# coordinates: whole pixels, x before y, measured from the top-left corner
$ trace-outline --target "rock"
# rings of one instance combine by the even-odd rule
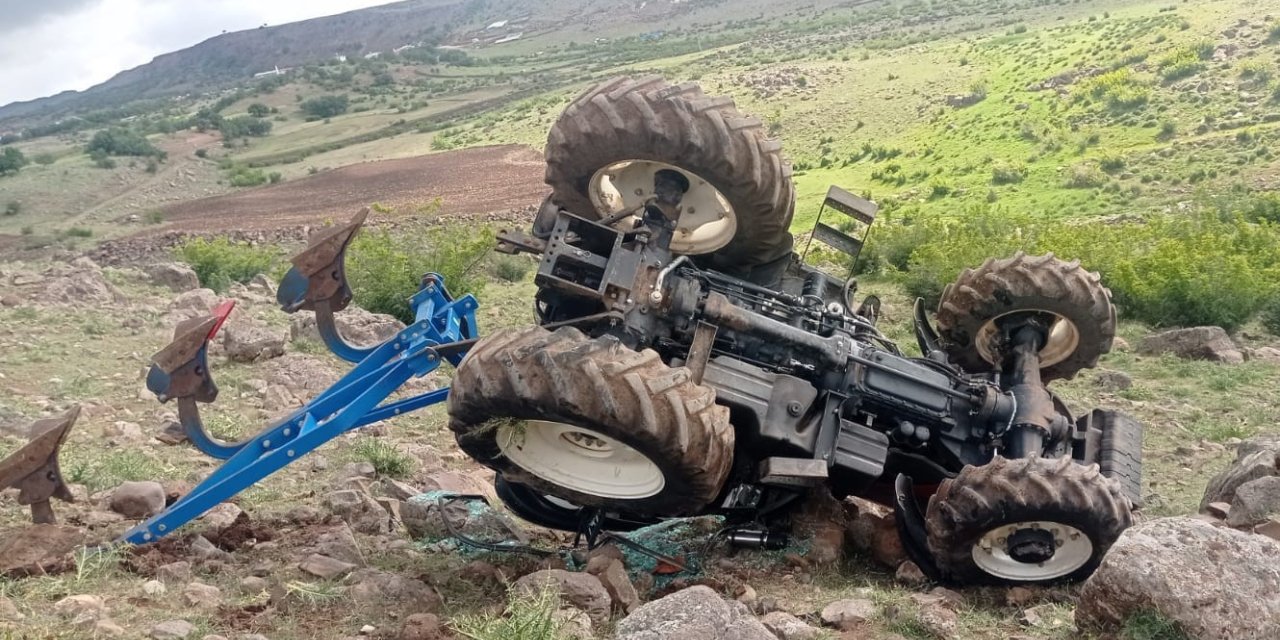
[[[1139,345],[1139,352],[1146,355],[1172,354],[1185,359],[1197,359],[1228,364],[1237,364],[1244,361],[1244,356],[1224,330],[1220,327],[1209,326],[1169,330],[1146,336]]]
[[[1254,527],[1254,534],[1262,535],[1280,542],[1280,517],[1273,516],[1265,522]]]
[[[190,317],[211,314],[213,309],[220,303],[220,298],[213,290],[205,288],[201,288],[188,291],[179,295],[172,300],[169,307],[172,311],[181,312]]]
[[[239,581],[238,586],[239,590],[242,594],[251,596],[262,593],[269,588],[269,584],[267,580],[261,577],[255,576],[246,576]]]
[[[4,596],[0,596],[0,622],[21,622],[26,616],[20,612],[15,604],[8,598]]]
[[[378,606],[393,604],[395,610],[403,614],[422,613],[437,613],[443,608],[443,600],[436,590],[422,581],[374,569],[360,569],[349,575],[345,582],[350,584],[349,595],[353,601],[359,605]]]
[[[330,527],[316,536],[315,544],[312,550],[317,553],[360,566],[365,566],[366,561],[349,526],[345,522],[336,526]]]
[[[908,559],[898,533],[894,514],[890,508],[861,498],[852,497],[845,499],[843,505],[846,515],[845,539],[854,548],[869,555],[879,563],[889,568],[896,568]]]
[[[163,595],[168,591],[164,583],[159,580],[153,579],[145,582],[140,586],[144,594],[153,597]]]
[[[1229,517],[1231,506],[1230,504],[1223,502],[1215,502],[1208,504],[1205,508],[1205,512],[1214,517],[1220,519],[1225,519]]]
[[[600,579],[590,574],[556,569],[548,569],[531,573],[518,579],[512,586],[513,593],[535,593],[544,588],[551,588],[556,590],[565,604],[571,605],[587,613],[595,624],[602,625],[609,620],[611,598]]]
[[[72,566],[72,552],[86,543],[85,533],[80,529],[66,525],[48,524],[37,524],[23,527],[15,531],[9,528],[0,537],[0,575],[14,578],[60,572]]]
[[[1143,611],[1154,611],[1179,624],[1191,638],[1280,638],[1280,581],[1280,544],[1266,538],[1184,517],[1171,517],[1144,522],[1125,531],[1081,590],[1075,619],[1080,626],[1118,630],[1131,615]]]
[[[356,565],[318,554],[311,554],[302,560],[298,566],[304,572],[325,580],[332,580],[343,576],[355,569]]]
[[[1247,361],[1257,361],[1275,364],[1280,364],[1280,349],[1273,347],[1262,347],[1251,349],[1245,349],[1244,354]]]
[[[349,342],[358,345],[372,345],[380,343],[396,335],[405,325],[390,315],[372,313],[359,307],[350,306],[345,310],[334,315],[339,333]],[[290,339],[294,341],[310,339],[317,341],[321,340],[315,319],[314,314],[296,314],[290,321]]]
[[[156,568],[156,578],[165,583],[183,582],[191,578],[191,566],[190,562],[184,561],[176,561],[176,562],[165,564]]]
[[[196,581],[189,584],[183,589],[183,600],[189,606],[200,608],[206,608],[210,609],[218,607],[221,603],[222,598],[221,590],[217,587]]]
[[[1070,626],[1072,623],[1068,616],[1063,615],[1063,610],[1053,604],[1044,604],[1024,609],[1018,618],[1021,623],[1030,627],[1043,628],[1056,628]]]
[[[95,636],[100,637],[124,637],[126,634],[126,630],[118,624],[109,618],[100,618],[94,623],[93,630]]]
[[[443,514],[455,531],[466,531],[467,535],[481,539],[527,541],[527,535],[509,516],[480,502],[459,502],[446,503]],[[429,492],[412,497],[401,505],[401,518],[411,537],[417,540],[433,542],[449,538],[450,534],[443,521],[437,493]]]
[[[179,422],[171,420],[165,423],[160,432],[154,437],[160,442],[167,445],[175,445],[183,443],[188,440],[185,430]],[[148,400],[153,398],[148,390]]]
[[[273,329],[250,323],[241,322],[225,326],[222,331],[224,351],[231,361],[248,363],[264,361],[284,355],[286,339],[284,335]]]
[[[559,626],[556,636],[557,640],[593,640],[594,636],[592,622],[589,616],[580,610],[572,607],[563,607],[552,613],[551,617]]]
[[[408,484],[389,478],[382,478],[381,483],[382,491],[388,496],[402,501],[406,501],[423,492]]]
[[[608,560],[605,566],[599,573],[593,572],[607,591],[616,609],[628,614],[635,610],[641,603],[639,596],[622,562],[616,559],[600,556],[600,558]]]
[[[224,502],[214,507],[198,519],[204,526],[202,533],[215,536],[229,528],[244,512],[239,506],[232,503]]]
[[[741,603],[725,601],[713,590],[705,586],[693,586],[645,604],[617,624],[615,639],[623,640],[778,640],[776,636],[750,614]]]
[[[918,565],[912,561],[908,560],[901,563],[897,569],[895,575],[896,580],[903,583],[913,585],[919,585],[927,583],[928,579]]]
[[[1215,502],[1229,504],[1234,501],[1237,488],[1246,483],[1264,477],[1280,475],[1280,440],[1267,437],[1259,437],[1244,441],[1239,444],[1235,461],[1227,468],[1209,481],[1200,507],[1201,511],[1207,511],[1210,504]]]
[[[187,265],[175,263],[160,263],[143,268],[153,284],[168,287],[171,291],[179,293],[190,291],[199,288],[200,283],[196,272]]]
[[[276,294],[276,286],[270,277],[263,273],[259,273],[252,278],[247,285],[247,289],[252,293],[267,297],[272,299]]]
[[[137,519],[142,519],[158,513],[166,507],[166,492],[160,483],[152,481],[126,481],[120,485],[112,492],[109,506],[111,510],[128,518]]]
[[[491,500],[497,498],[491,482],[477,480],[470,476],[451,471],[437,471],[416,479],[424,492],[442,491],[459,494],[475,494],[488,496]]]
[[[89,613],[95,619],[105,610],[105,604],[102,598],[95,595],[82,594],[68,596],[56,602],[53,606],[56,613],[63,618],[75,618]]]
[[[1130,351],[1131,347],[1127,340],[1121,337],[1117,336],[1113,338],[1112,347],[1112,351],[1118,353],[1125,353]]]
[[[1130,389],[1133,384],[1132,378],[1129,374],[1119,371],[1100,369],[1094,375],[1094,385],[1106,391],[1115,392]]]
[[[44,282],[43,290],[38,294],[38,299],[45,303],[53,305],[92,308],[123,303],[127,301],[124,295],[113,285],[106,280],[98,267],[82,264],[69,266],[59,265],[46,272],[47,277]]]
[[[195,626],[184,620],[170,620],[158,624],[152,627],[149,633],[149,637],[155,640],[183,640],[195,632]]]
[[[345,478],[365,478],[372,479],[376,477],[377,473],[376,469],[372,463],[367,461],[361,462],[353,462],[345,465],[341,471],[340,477]]]
[[[796,536],[810,539],[809,553],[805,556],[811,563],[825,565],[840,562],[844,556],[845,534],[847,516],[840,502],[833,497],[827,488],[823,486],[809,491],[805,501],[801,508],[793,517],[793,530]]]
[[[931,635],[939,640],[950,640],[958,637],[957,631],[959,623],[958,613],[940,604],[934,604],[921,607],[917,614],[917,619],[921,626]]]
[[[373,634],[376,630],[375,626],[366,624],[361,627],[358,634],[366,636]]]
[[[763,616],[759,621],[780,640],[815,640],[822,637],[823,631],[810,625],[791,614],[780,611],[773,611]]]
[[[1265,522],[1272,514],[1280,514],[1280,476],[1268,476],[1241,484],[1237,489],[1226,521],[1229,526],[1250,529]]]
[[[138,442],[146,438],[139,424],[125,421],[116,421],[112,425],[103,427],[103,434],[117,445]]]
[[[213,561],[220,562],[230,562],[232,558],[229,553],[219,548],[206,538],[202,536],[198,535],[193,537],[189,549],[190,554],[194,557],[205,562]]]
[[[878,608],[873,601],[863,598],[853,598],[834,601],[825,606],[820,613],[820,618],[824,624],[842,630],[849,630],[869,622],[876,615]]]
[[[416,613],[407,617],[401,628],[399,636],[400,640],[445,640],[452,637],[444,628],[436,615],[429,613]]]
[[[372,534],[386,533],[392,530],[391,520],[386,511],[367,492],[351,489],[346,489],[331,492],[324,497],[323,504],[327,510],[349,524],[353,530],[361,533]]]

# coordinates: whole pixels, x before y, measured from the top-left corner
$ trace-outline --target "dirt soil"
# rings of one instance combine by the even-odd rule
[[[351,165],[285,183],[176,204],[164,209],[165,231],[212,231],[228,229],[268,229],[297,224],[312,224],[334,218],[344,219],[362,207],[376,203],[400,213],[411,214],[440,197],[440,215],[463,218],[536,205],[548,192],[542,181],[544,165],[540,153],[521,145],[502,145]]]

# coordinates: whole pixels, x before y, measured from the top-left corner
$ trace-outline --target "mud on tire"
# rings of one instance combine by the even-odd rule
[[[726,408],[716,404],[713,389],[693,383],[688,369],[668,367],[653,350],[633,351],[611,336],[591,339],[572,327],[551,331],[538,327],[495,332],[477,343],[456,372],[448,403],[450,427],[463,451],[506,477],[508,481],[585,506],[602,506],[640,516],[651,515],[673,516],[695,513],[718,496],[732,464],[734,437]],[[499,443],[502,424],[529,420],[551,421],[584,428],[627,445],[656,465],[662,476],[662,486],[655,494],[634,498],[603,497],[563,486],[516,465],[502,450],[512,442]]]
[[[669,84],[657,75],[639,78],[621,77],[600,83],[572,101],[551,128],[545,150],[547,167],[545,181],[553,190],[552,198],[567,210],[584,217],[601,217],[589,194],[591,180],[596,172],[614,163],[630,160],[649,160],[672,164],[700,177],[719,190],[732,207],[737,220],[736,233],[726,245],[710,254],[714,263],[727,269],[747,267],[774,261],[790,253],[794,241],[788,230],[793,215],[794,195],[790,165],[782,158],[780,141],[768,137],[761,119],[741,115],[730,97],[707,97],[696,83]]]
[[[944,289],[935,319],[944,349],[952,361],[967,371],[983,374],[998,367],[984,351],[999,350],[1000,345],[992,342],[987,330],[996,319],[1015,313],[1035,311],[1052,314],[1075,328],[1075,345],[1056,358],[1048,358],[1048,346],[1041,354],[1046,360],[1041,369],[1042,380],[1070,379],[1083,369],[1095,366],[1100,356],[1109,352],[1115,335],[1116,317],[1109,290],[1102,286],[1099,274],[1082,269],[1077,261],[1062,261],[1053,255],[1031,256],[1019,252],[1009,259],[989,259],[976,269],[966,269],[955,282]]]
[[[1097,465],[1079,465],[1069,457],[1008,459],[997,457],[986,465],[965,467],[956,478],[944,481],[935,495],[930,498],[925,518],[929,548],[940,571],[946,579],[960,583],[1038,583],[1067,582],[1083,579],[1095,570],[1105,553],[1132,521],[1130,505],[1119,484],[1101,474]],[[1014,579],[989,573],[975,559],[975,547],[980,546],[985,535],[1006,526],[1023,522],[1049,522],[1073,528],[1089,539],[1088,557],[1080,565],[1058,575],[1039,578]]]

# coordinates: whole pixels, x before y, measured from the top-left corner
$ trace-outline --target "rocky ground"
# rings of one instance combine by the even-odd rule
[[[1082,586],[1010,589],[932,585],[903,555],[889,510],[870,502],[814,497],[797,526],[798,541],[779,553],[717,550],[690,573],[674,572],[610,544],[588,553],[539,556],[477,552],[452,541],[440,521],[486,537],[518,539],[540,549],[559,550],[572,540],[496,511],[435,502],[440,492],[492,494],[492,476],[456,451],[439,407],[340,438],[154,545],[85,552],[84,546],[105,543],[183,494],[217,465],[183,442],[170,405],[160,405],[141,383],[146,364],[180,320],[206,313],[220,299],[181,264],[141,264],[105,268],[84,257],[54,262],[0,263],[0,455],[25,443],[29,421],[80,406],[82,412],[62,453],[62,472],[77,500],[53,505],[62,524],[32,526],[13,489],[0,494],[0,637],[298,638],[347,637],[426,639],[455,638],[783,639],[832,638],[1277,638],[1280,629],[1280,436],[1273,426],[1280,409],[1267,394],[1280,380],[1280,341],[1259,333],[1231,336],[1209,327],[1155,335],[1139,326],[1122,326],[1126,341],[1095,371],[1059,389],[1074,409],[1103,403],[1136,413],[1147,425],[1146,516],[1118,542],[1095,576]],[[238,308],[212,348],[211,363],[222,394],[205,421],[223,439],[245,436],[320,391],[344,370],[315,339],[313,322],[275,311],[272,282],[264,278],[231,288]],[[530,299],[531,283],[490,283],[480,320],[484,328],[529,322],[527,304],[498,302]],[[395,320],[354,309],[343,314],[343,330],[355,341],[381,340],[399,327]],[[662,539],[678,551],[698,551],[714,523],[695,521]],[[906,301],[889,292],[885,308],[891,336],[905,337]],[[444,372],[413,382],[416,392],[448,384]]]

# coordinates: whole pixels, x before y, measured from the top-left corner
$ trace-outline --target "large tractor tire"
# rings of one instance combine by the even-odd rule
[[[477,343],[457,370],[449,397],[450,427],[464,452],[503,475],[507,481],[585,507],[601,507],[638,516],[677,516],[697,513],[719,495],[732,465],[734,437],[726,408],[715,403],[714,389],[693,383],[689,369],[668,367],[653,350],[633,351],[613,337],[589,338],[573,327],[552,331],[539,327],[495,332]]]
[[[1008,259],[989,259],[976,269],[966,269],[955,282],[944,289],[935,318],[944,350],[953,362],[971,373],[984,373],[999,369],[1009,352],[1010,337],[1007,328],[1020,326],[1028,316],[1038,316],[1051,327],[1040,351],[1041,377],[1046,383],[1056,379],[1070,379],[1083,369],[1095,366],[1100,356],[1110,351],[1116,328],[1116,314],[1110,298],[1110,291],[1101,285],[1100,276],[1081,267],[1077,261],[1068,262],[1055,258],[1052,253],[1041,256],[1029,256],[1020,252]]]
[[[579,506],[551,496],[544,495],[526,486],[510,482],[504,476],[496,475],[494,482],[495,493],[505,506],[520,518],[542,527],[570,532],[578,532],[583,526],[583,508]],[[656,519],[637,518],[614,512],[605,512],[600,523],[603,530],[625,532],[656,523]]]
[[[1096,465],[1080,465],[1070,458],[1024,458],[1012,460],[998,457],[986,465],[965,467],[956,478],[944,481],[929,503],[925,518],[930,552],[943,577],[957,583],[1038,584],[1077,581],[1089,576],[1118,537],[1132,522],[1131,507],[1119,484],[1101,474]]]
[[[781,141],[768,137],[761,119],[742,115],[729,97],[706,97],[696,83],[669,84],[657,75],[639,78],[621,77],[600,83],[572,101],[551,128],[545,150],[547,184],[553,189],[552,200],[576,215],[597,219],[625,210],[635,210],[654,194],[653,175],[665,169],[681,172],[690,185],[682,201],[683,209],[671,247],[676,254],[707,255],[713,267],[738,270],[778,261],[791,254],[793,239],[788,230],[793,215],[794,195],[790,165],[781,157]]]
[[[1096,409],[1077,419],[1076,427],[1086,435],[1084,445],[1075,459],[1084,464],[1097,464],[1103,476],[1114,479],[1136,510],[1143,505],[1141,482],[1143,426],[1137,419],[1125,413],[1112,410]]]

